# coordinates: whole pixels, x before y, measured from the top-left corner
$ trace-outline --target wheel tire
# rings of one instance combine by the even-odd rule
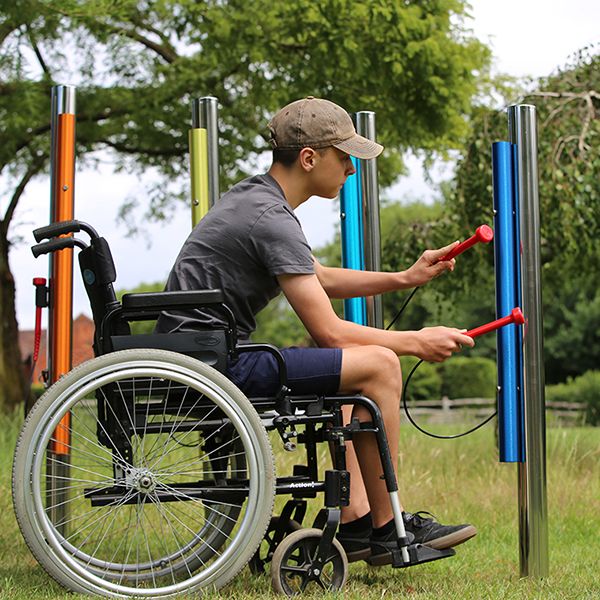
[[[271,578],[273,587],[276,592],[289,596],[294,596],[303,593],[311,588],[323,591],[333,591],[341,589],[346,582],[348,571],[348,564],[345,552],[337,539],[333,538],[331,552],[317,577],[311,577],[309,570],[313,569],[313,563],[319,543],[323,534],[322,530],[309,528],[297,531],[284,538],[274,553],[271,566]]]
[[[21,531],[34,556],[54,579],[75,592],[114,597],[171,597],[207,588],[220,589],[245,566],[261,542],[271,519],[275,481],[272,452],[266,431],[256,411],[240,390],[216,370],[188,356],[160,350],[143,349],[115,352],[84,363],[56,382],[37,402],[25,422],[16,447],[13,468],[13,502]],[[214,472],[210,481],[201,462],[213,462],[197,448],[222,431],[232,434],[219,448],[225,473]],[[60,446],[55,435],[63,425],[69,414],[67,454],[49,451]],[[119,427],[107,432],[98,397],[105,399],[106,415],[111,410]],[[198,436],[198,444],[190,445],[181,442],[188,435]],[[119,449],[130,434],[130,454]],[[238,503],[223,501],[238,489]],[[128,417],[117,420],[118,410]],[[203,491],[210,483],[209,496]]]
[[[248,564],[250,570],[253,574],[258,575],[265,574],[265,565],[271,561],[275,549],[272,548],[274,534],[279,524],[281,516],[273,516],[261,544],[258,548]],[[284,538],[293,533],[301,529],[301,525],[293,519],[288,519],[284,533]]]

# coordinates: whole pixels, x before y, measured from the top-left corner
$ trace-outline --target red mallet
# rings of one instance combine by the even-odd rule
[[[515,324],[519,325],[524,323],[525,321],[521,308],[517,307],[512,310],[510,315],[496,320],[473,329],[466,332],[465,335],[474,338],[480,335],[493,331],[510,324]]]
[[[493,230],[487,225],[483,224],[477,228],[474,235],[459,244],[446,255],[439,260],[444,261],[450,260],[463,252],[477,243],[488,243],[493,240],[494,235]]]

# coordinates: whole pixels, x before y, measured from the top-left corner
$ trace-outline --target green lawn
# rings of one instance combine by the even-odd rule
[[[408,426],[403,426],[400,460],[403,504],[410,510],[428,510],[447,522],[471,522],[478,527],[479,536],[457,549],[457,557],[405,570],[393,570],[387,567],[377,569],[355,564],[350,566],[350,575],[344,593],[329,597],[372,599],[403,597],[414,599],[482,599],[486,598],[589,599],[600,597],[599,538],[600,532],[600,428],[548,429],[548,483],[550,562],[550,576],[542,581],[519,579],[516,465],[498,464],[494,442],[493,427],[487,427],[461,440],[443,441],[427,438]],[[12,455],[20,419],[0,417],[0,598],[14,600],[76,598],[53,582],[32,558],[20,535],[12,510],[10,483]],[[217,597],[242,599],[273,597],[268,578],[253,576],[246,569]],[[295,455],[280,453],[278,461],[297,459]]]

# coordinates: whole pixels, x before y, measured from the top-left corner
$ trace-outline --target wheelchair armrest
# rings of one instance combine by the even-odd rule
[[[213,304],[220,304],[224,302],[222,291],[218,289],[213,290],[200,290],[184,291],[125,294],[122,299],[123,311],[152,310],[164,310],[186,308],[191,308],[202,305]]]
[[[279,381],[279,389],[276,395],[278,403],[278,412],[281,414],[293,414],[287,398],[290,391],[288,384],[287,368],[283,356],[278,348],[270,344],[259,343],[238,344],[235,349],[236,353],[263,351],[267,352],[274,356],[278,367]]]

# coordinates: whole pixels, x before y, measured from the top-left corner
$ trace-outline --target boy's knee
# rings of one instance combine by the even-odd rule
[[[374,365],[377,371],[386,377],[401,378],[401,369],[399,357],[391,350],[387,348],[379,346],[373,346],[373,353]]]
[[[367,349],[369,357],[369,362],[371,366],[372,377],[379,385],[386,384],[398,389],[402,384],[402,375],[400,361],[397,355],[390,349],[380,346],[371,346]]]
[[[358,391],[369,395],[379,391],[390,390],[400,391],[402,384],[402,376],[399,359],[393,351],[381,346],[371,345],[344,349],[342,363],[342,379],[340,391]]]

